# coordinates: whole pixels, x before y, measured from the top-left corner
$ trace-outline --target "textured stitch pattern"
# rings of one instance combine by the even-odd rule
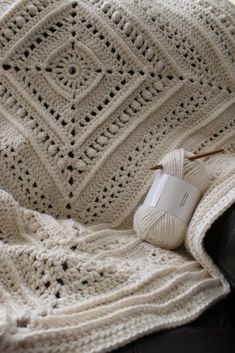
[[[195,2],[183,1],[180,8],[185,7],[185,12],[178,11],[178,2],[147,2],[141,8],[137,2],[78,1],[45,1],[20,4],[2,24],[0,43],[2,61],[1,74],[1,98],[3,121],[1,125],[5,148],[1,155],[4,165],[1,177],[4,188],[17,195],[17,199],[23,206],[61,218],[72,217],[86,224],[108,222],[117,227],[122,222],[127,225],[133,208],[144,194],[152,176],[149,166],[164,155],[168,149],[182,145],[195,152],[211,148],[221,140],[234,125],[234,48],[233,17],[218,7],[208,8],[208,2],[202,1]],[[206,126],[192,139],[186,138],[193,128],[197,129],[200,123]],[[227,105],[222,115],[214,112]],[[14,134],[13,144],[6,136]],[[12,127],[12,118],[20,125]],[[192,35],[187,35],[189,26]]]
[[[235,7],[225,0],[168,0],[164,1],[106,0],[18,0],[12,8],[13,1],[0,2],[0,147],[0,351],[12,353],[81,353],[109,351],[152,331],[178,326],[192,320],[210,305],[229,292],[229,286],[225,278],[204,251],[203,239],[212,222],[235,201]],[[213,175],[213,182],[196,209],[187,232],[185,245],[174,251],[160,249],[137,238],[132,228],[133,214],[142,201],[154,177],[149,168],[160,160],[170,150],[181,147],[196,153],[222,146],[227,153],[205,160]]]

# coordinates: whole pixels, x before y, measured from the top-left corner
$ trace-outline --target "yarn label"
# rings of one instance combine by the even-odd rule
[[[193,185],[182,179],[165,173],[157,173],[154,180],[152,185],[144,201],[143,205],[148,206],[152,206],[167,212],[183,221],[188,224],[199,201],[201,197],[201,193],[199,189]]]

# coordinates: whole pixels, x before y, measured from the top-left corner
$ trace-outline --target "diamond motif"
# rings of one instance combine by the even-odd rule
[[[13,45],[9,52],[4,48],[2,71],[6,80],[6,91],[7,99],[4,98],[5,109],[10,110],[11,116],[16,116],[19,123],[31,137],[31,143],[45,165],[58,189],[59,193],[56,199],[61,199],[61,205],[53,204],[50,190],[44,194],[49,195],[48,208],[50,214],[58,208],[58,213],[75,218],[79,206],[79,213],[83,216],[89,214],[91,221],[101,216],[96,211],[95,203],[92,213],[89,211],[90,197],[94,193],[86,188],[87,183],[96,183],[97,178],[95,174],[96,169],[101,173],[101,165],[107,162],[126,134],[131,134],[150,114],[149,107],[156,109],[163,90],[169,91],[179,86],[177,77],[180,73],[165,58],[164,52],[154,40],[144,36],[144,31],[131,23],[131,18],[127,18],[122,30],[122,36],[118,35],[116,26],[118,21],[117,12],[114,18],[114,24],[104,22],[98,11],[94,13],[92,5],[84,4],[84,2],[68,2],[57,10],[57,16],[49,12],[41,21],[32,23],[30,40],[27,35],[13,38],[19,45]],[[111,208],[116,199],[112,196],[106,205],[106,194],[100,210]],[[38,197],[33,200],[30,193],[30,202],[38,202]],[[39,190],[48,185],[38,185]],[[129,168],[129,156],[125,169]],[[131,28],[136,28],[131,37]],[[104,168],[105,172],[109,173],[109,168]],[[35,168],[36,179],[38,184],[37,172]],[[84,200],[82,205],[77,200]],[[98,184],[93,187],[97,191]]]
[[[86,95],[93,86],[96,85],[103,75],[102,70],[103,66],[93,52],[82,43],[78,41],[70,41],[54,51],[47,59],[45,63],[46,67],[46,76],[48,80],[55,82],[61,94],[70,99],[75,99],[82,94],[82,95]]]

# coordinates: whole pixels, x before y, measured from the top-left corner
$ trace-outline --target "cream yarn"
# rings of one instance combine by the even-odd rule
[[[0,158],[4,161],[0,166],[0,187],[16,195],[17,199],[22,206],[60,218],[73,218],[85,224],[109,223],[111,227],[132,228],[132,214],[143,196],[147,186],[146,168],[155,160],[160,160],[166,151],[181,147],[197,153],[212,149],[223,144],[226,153],[232,153],[234,140],[230,132],[234,129],[235,72],[234,67],[234,42],[231,37],[232,24],[229,11],[224,9],[222,1],[208,9],[207,2],[184,0],[180,2],[180,15],[178,0],[165,1],[159,0],[142,2],[121,0],[80,1],[70,0],[17,0],[17,6],[5,16],[0,25]],[[218,28],[214,21],[219,21]],[[0,11],[3,4],[0,0]]]
[[[187,228],[187,224],[178,218],[171,214],[155,207],[145,205],[141,205],[137,210],[134,216],[134,229],[139,237],[152,244],[167,249],[173,249],[179,247],[183,242],[185,238]],[[165,173],[181,178],[198,188],[202,195],[209,186],[211,177],[208,170],[205,165],[201,160],[190,161],[187,157],[188,157],[194,153],[187,152],[182,148],[169,152],[161,161]],[[161,171],[157,171],[157,173],[162,173]]]
[[[0,353],[101,353],[110,352],[146,334],[183,325],[199,316],[207,307],[230,292],[229,285],[218,268],[204,251],[203,241],[207,230],[214,220],[235,201],[235,81],[234,58],[235,38],[232,33],[235,25],[235,8],[221,0],[151,0],[19,0],[6,14],[7,6],[14,0],[0,0],[0,15],[4,10],[4,17],[0,19],[0,281]],[[141,240],[133,230],[133,216],[154,173],[145,173],[151,164],[160,160],[166,152],[180,147],[198,154],[222,146],[227,154],[210,159],[207,164],[216,179],[197,206],[188,228],[184,247],[170,251]]]

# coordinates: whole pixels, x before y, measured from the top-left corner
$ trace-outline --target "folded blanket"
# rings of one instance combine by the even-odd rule
[[[235,200],[235,7],[224,0],[156,0],[152,1],[122,0],[7,0],[0,3],[0,181],[0,352],[34,353],[65,352],[73,353],[104,352],[111,350],[148,333],[182,325],[199,316],[208,307],[231,291],[228,282],[204,250],[203,239],[211,225]],[[174,251],[161,249],[139,239],[132,228],[135,209],[141,204],[155,176],[149,168],[156,163],[169,151],[180,147],[196,153],[223,146],[226,153],[206,160],[214,181],[199,203],[189,225],[184,246]]]

